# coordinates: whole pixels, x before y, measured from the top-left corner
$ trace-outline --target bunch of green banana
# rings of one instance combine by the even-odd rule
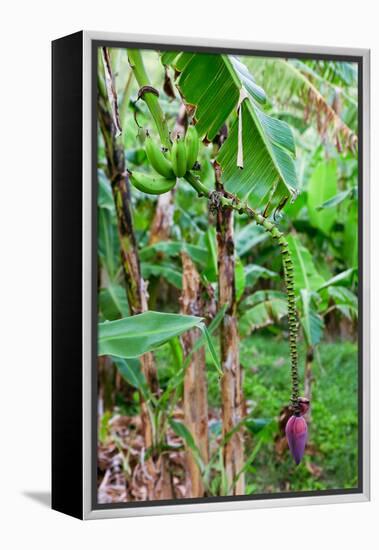
[[[197,132],[194,126],[189,126],[184,140],[180,137],[174,142],[171,153],[171,159],[173,171],[177,177],[182,177],[188,171],[193,169],[197,159],[199,148],[199,140]]]
[[[199,149],[199,140],[197,132],[194,126],[190,126],[187,131],[185,139],[179,137],[174,141],[170,155],[170,159],[164,154],[162,150],[152,139],[148,133],[146,137],[145,148],[147,157],[151,166],[163,178],[158,178],[134,172],[131,178],[131,182],[137,187],[142,184],[144,187],[158,189],[167,187],[172,188],[171,182],[176,177],[183,177],[187,171],[193,169],[196,162]],[[144,191],[159,194],[160,191]],[[138,179],[135,184],[132,178]]]
[[[196,129],[193,125],[189,125],[185,138],[186,151],[187,157],[187,170],[192,170],[196,162],[199,150],[199,139],[198,134]]]
[[[149,194],[158,195],[165,193],[171,190],[175,186],[176,182],[176,178],[173,176],[172,178],[168,178],[161,176],[155,176],[148,174],[134,171],[129,173],[129,179],[133,186],[134,186],[141,191]]]
[[[174,175],[173,169],[170,162],[166,157],[159,146],[155,143],[149,135],[147,135],[145,145],[146,154],[149,161],[153,169],[160,175],[170,179],[174,178],[175,174]]]

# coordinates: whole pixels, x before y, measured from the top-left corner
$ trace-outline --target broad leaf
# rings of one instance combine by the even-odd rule
[[[240,169],[237,165],[238,139],[238,119],[236,118],[230,130],[228,138],[223,145],[217,158],[223,170],[222,180],[226,190],[249,204],[252,208],[264,210],[267,215],[282,207],[287,200],[296,198],[297,182],[293,160],[294,150],[293,138],[288,126],[283,122],[267,116],[249,100],[245,100],[242,104],[242,136],[244,167]]]
[[[207,263],[205,267],[204,273],[208,281],[213,282],[217,282],[218,265],[217,252],[217,248],[216,231],[215,227],[210,226],[205,233],[205,243],[207,247],[208,258]]]
[[[321,230],[323,233],[328,234],[333,224],[336,217],[336,210],[331,208],[319,210],[319,207],[337,194],[337,164],[335,159],[327,161],[323,160],[318,164],[313,172],[308,185],[307,202],[310,222],[314,226]]]
[[[162,277],[168,281],[171,284],[180,290],[182,287],[182,274],[180,270],[175,265],[171,265],[164,263],[154,263],[142,262],[141,265],[142,276],[147,279],[152,276],[157,277]]]
[[[110,184],[108,180],[104,176],[103,172],[99,171],[98,174],[98,193],[97,204],[99,208],[104,208],[109,210],[114,214],[114,201]]]
[[[236,258],[235,265],[235,278],[236,296],[236,300],[239,301],[243,294],[245,289],[246,283],[246,273],[243,264],[239,258]]]
[[[315,266],[310,252],[301,242],[298,236],[294,235],[289,235],[287,239],[294,266],[294,274],[295,290],[298,296],[300,294],[300,290],[305,289],[309,291],[316,291],[324,284],[324,280],[318,272]]]
[[[302,311],[300,320],[304,333],[305,338],[309,346],[315,346],[320,342],[324,327],[324,323],[322,317],[317,313],[315,305],[316,296],[311,292],[305,289],[301,289],[301,297]]]
[[[351,198],[354,194],[355,193],[354,188],[352,188],[340,192],[335,195],[317,207],[317,210],[332,208],[340,204],[347,198]]]
[[[109,283],[106,288],[100,289],[98,297],[99,307],[99,313],[101,317],[101,320],[107,320],[111,321],[125,317],[129,315],[129,310],[125,288],[116,283]]]
[[[277,273],[257,264],[250,264],[245,266],[246,286],[254,286],[260,278],[269,279],[274,279],[279,277],[278,273]]]
[[[355,200],[351,205],[349,210],[345,224],[343,246],[343,251],[345,259],[349,267],[356,268],[358,267],[358,228],[359,230],[358,221],[358,206]]]
[[[172,257],[177,258],[182,250],[186,251],[193,261],[203,265],[207,262],[208,257],[208,253],[206,249],[199,246],[183,242],[169,241],[161,241],[152,245],[144,247],[139,252],[140,260],[144,261],[153,259],[156,255],[158,253]]]
[[[98,209],[98,252],[100,261],[102,266],[106,271],[110,280],[114,280],[119,266],[120,258],[120,248],[115,220],[115,213],[111,211],[111,209],[106,207]]]
[[[358,300],[356,295],[351,291],[347,288],[340,286],[332,286],[328,288],[328,294],[333,300],[336,306],[336,309],[340,311],[343,315],[351,320],[357,319],[358,315]]]
[[[228,137],[221,149],[218,159],[223,171],[222,180],[226,190],[249,202],[251,207],[264,209],[268,214],[283,205],[285,201],[296,196],[297,181],[293,161],[295,147],[291,130],[287,124],[264,113],[256,102],[265,102],[265,94],[257,84],[245,65],[234,56],[184,52],[175,57],[165,54],[162,58],[162,62],[172,64],[178,75],[177,86],[186,104],[191,105],[195,110],[196,127],[200,136],[211,142],[231,114],[235,114]],[[243,157],[243,171],[236,165],[239,154]],[[242,121],[242,143],[238,137],[238,128]]]
[[[242,229],[236,232],[235,239],[235,243],[236,251],[239,257],[241,257],[249,252],[256,246],[260,243],[266,240],[269,236],[267,232],[260,226],[259,226],[255,222],[248,224]]]
[[[119,357],[112,357],[112,361],[113,360],[119,372],[124,379],[132,386],[140,391],[145,400],[151,399],[151,393],[149,389],[148,385],[144,376],[141,369],[140,360],[136,358],[128,358],[127,360]]]
[[[99,323],[98,352],[99,355],[112,355],[125,358],[136,357],[154,349],[167,342],[172,338],[179,335],[188,330],[195,327],[200,327],[203,319],[198,317],[150,311],[141,314],[114,321]]]
[[[239,326],[242,334],[247,335],[254,331],[277,322],[283,317],[287,315],[287,300],[285,294],[277,291],[258,291],[249,297],[246,301],[242,303],[243,308],[249,305],[249,308],[240,316]]]
[[[319,290],[321,290],[326,288],[330,286],[334,286],[339,285],[344,282],[348,283],[346,284],[351,284],[352,274],[353,276],[354,270],[351,268],[339,273],[331,278],[322,285]]]

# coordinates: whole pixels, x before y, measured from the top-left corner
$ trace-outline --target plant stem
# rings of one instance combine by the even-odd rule
[[[168,128],[164,114],[160,106],[158,98],[154,93],[149,92],[145,92],[142,97],[146,103],[153,118],[163,146],[171,150],[171,143]],[[140,88],[151,85],[143,63],[141,52],[137,49],[128,49],[127,52],[130,65]]]
[[[227,495],[234,495],[244,494],[245,490],[244,476],[241,474],[237,482],[233,485],[234,480],[243,467],[244,461],[244,447],[243,426],[236,430],[243,416],[242,405],[242,375],[239,357],[239,339],[237,319],[237,307],[235,283],[234,210],[229,207],[225,208],[220,205],[216,208],[217,224],[217,259],[219,308],[226,307],[220,329],[220,360],[223,374],[221,380],[222,410],[222,429],[224,439],[227,433],[234,433],[225,443],[223,450],[223,456],[224,466],[227,483]],[[215,162],[214,168],[216,180],[216,187],[219,193],[223,194],[220,166]]]
[[[203,184],[202,183],[199,178],[195,176],[192,172],[187,171],[185,175],[184,174],[184,179],[196,190],[200,198],[201,197],[203,196],[209,198],[211,191]]]
[[[205,351],[204,346],[192,353],[200,334],[199,329],[193,329],[182,335],[181,339],[185,359],[190,358],[184,375],[183,396],[184,422],[192,435],[201,457],[202,463],[207,465],[209,457],[208,423],[207,383],[206,376]],[[186,252],[182,250],[181,255],[183,270],[183,286],[181,300],[181,310],[184,315],[202,315],[201,282],[199,274],[193,262]],[[186,462],[188,490],[188,497],[204,497],[204,485],[197,458],[189,447],[186,454]]]

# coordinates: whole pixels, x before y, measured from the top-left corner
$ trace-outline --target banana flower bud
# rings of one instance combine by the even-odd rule
[[[296,465],[299,464],[304,454],[305,447],[307,442],[308,434],[307,424],[303,416],[297,415],[292,415],[287,422],[285,431],[290,451],[295,461]]]

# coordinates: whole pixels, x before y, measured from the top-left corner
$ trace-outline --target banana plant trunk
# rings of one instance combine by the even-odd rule
[[[169,191],[169,192],[159,195],[155,212],[151,227],[149,238],[149,245],[153,245],[159,242],[169,239],[173,222],[174,208],[174,190]]]
[[[151,226],[148,244],[151,246],[159,242],[165,241],[169,239],[173,223],[174,207],[174,200],[175,194],[174,190],[172,190],[159,196],[153,220]],[[167,297],[169,290],[167,283],[162,277],[153,278],[150,282],[149,291],[149,305],[150,309],[157,309],[157,303],[158,299],[164,299]],[[164,257],[161,253],[157,253],[158,258]]]
[[[203,463],[207,465],[209,458],[207,388],[206,372],[205,351],[203,347],[192,353],[190,362],[185,372],[183,401],[184,415],[184,422],[191,434],[199,450]],[[183,269],[181,305],[182,313],[188,315],[201,315],[201,283],[199,274],[194,264],[187,253],[183,251],[181,255]],[[202,497],[204,493],[204,487],[202,477],[194,455],[191,449],[187,449],[186,462],[186,496],[191,497]],[[185,358],[192,351],[196,342],[201,335],[199,329],[194,329],[182,335],[182,344]]]
[[[223,374],[221,381],[222,407],[222,418],[223,436],[226,440],[223,453],[225,470],[227,482],[227,495],[240,495],[245,493],[244,475],[240,473],[244,465],[244,453],[243,434],[241,430],[237,430],[230,438],[225,436],[234,429],[243,417],[242,377],[239,356],[239,339],[237,321],[237,310],[235,278],[234,215],[232,210],[219,208],[217,212],[218,277],[219,299],[219,308],[226,306],[226,310],[220,328],[221,363]],[[217,190],[222,191],[218,167],[215,167]]]
[[[148,310],[148,297],[146,285],[141,275],[137,244],[133,227],[131,207],[130,187],[125,164],[125,156],[122,141],[116,137],[115,128],[110,113],[99,101],[98,106],[98,115],[100,127],[104,140],[107,162],[108,176],[111,183],[116,212],[122,264],[125,278],[128,303],[132,315],[143,313]],[[155,460],[150,457],[145,463],[147,472],[146,479],[147,492],[149,500],[172,498],[171,483],[167,483],[167,465],[164,458]],[[152,353],[147,353],[141,357],[141,368],[151,391],[156,394],[158,390],[158,381],[156,369]],[[147,404],[141,399],[141,415],[143,426],[145,449],[151,449],[154,445],[154,428]]]

